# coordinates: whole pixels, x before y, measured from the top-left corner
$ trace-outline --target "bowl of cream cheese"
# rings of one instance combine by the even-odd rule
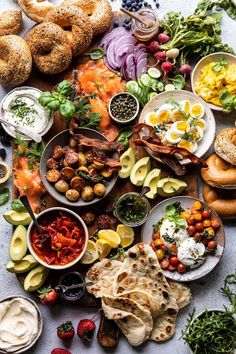
[[[41,314],[39,309],[35,302],[23,296],[12,296],[4,299],[0,300],[0,353],[7,354],[12,353],[16,354],[25,352],[33,346],[39,338],[42,332],[43,323]]]

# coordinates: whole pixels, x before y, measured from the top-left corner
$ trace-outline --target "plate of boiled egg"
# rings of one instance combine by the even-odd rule
[[[182,147],[200,157],[202,157],[207,151],[213,143],[215,135],[215,121],[213,113],[207,104],[199,96],[187,91],[180,90],[176,91],[169,91],[159,94],[146,104],[140,115],[139,123],[145,123],[153,127],[155,135],[160,138],[163,145]],[[155,154],[147,148],[148,153],[155,159],[161,161],[156,154]],[[146,135],[148,135],[148,129],[144,128],[140,133],[141,138]],[[189,159],[183,159],[179,161],[182,164],[187,164],[191,162]]]

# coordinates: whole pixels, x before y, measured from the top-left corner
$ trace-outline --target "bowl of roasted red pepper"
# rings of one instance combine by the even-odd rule
[[[41,232],[38,230],[33,221],[29,226],[27,233],[27,239],[29,251],[38,262],[47,268],[59,270],[69,268],[78,262],[83,256],[87,247],[88,237],[88,231],[84,222],[80,216],[71,210],[61,207],[53,207],[41,212],[37,217]]]

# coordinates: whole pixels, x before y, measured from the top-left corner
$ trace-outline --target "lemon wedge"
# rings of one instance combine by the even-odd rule
[[[125,248],[129,246],[133,243],[134,239],[134,231],[132,227],[127,226],[123,224],[119,224],[117,227],[116,231],[119,236],[120,236],[121,242],[121,246]]]
[[[82,260],[80,260],[82,264],[90,264],[94,262],[99,258],[98,249],[95,242],[94,242],[90,240],[89,239],[88,244],[85,253],[81,259]]]
[[[98,238],[107,242],[109,246],[113,248],[117,248],[121,242],[120,236],[113,230],[109,229],[105,229],[107,230],[100,230],[98,233]]]
[[[96,242],[97,250],[98,248],[99,260],[101,261],[103,259],[110,253],[111,249],[110,245],[106,241],[102,239],[98,239]]]

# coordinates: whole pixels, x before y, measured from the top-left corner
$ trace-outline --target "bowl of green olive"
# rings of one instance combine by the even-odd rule
[[[109,103],[109,108],[108,106],[110,116],[113,120],[114,121],[119,124],[126,124],[130,123],[134,120],[135,120],[138,115],[139,111],[139,103],[136,97],[133,95],[127,92],[122,92],[117,94],[112,97]]]

